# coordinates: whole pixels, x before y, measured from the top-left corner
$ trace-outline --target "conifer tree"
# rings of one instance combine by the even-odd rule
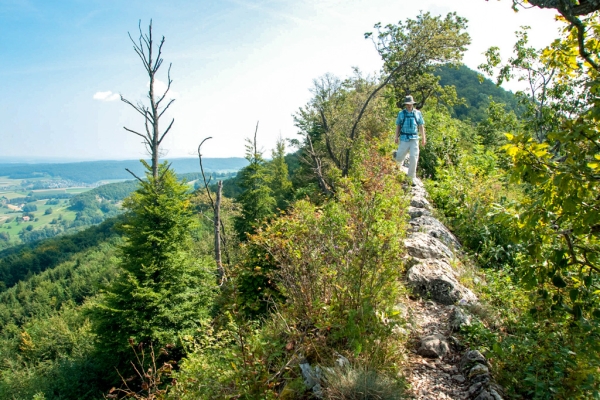
[[[292,187],[292,184],[289,178],[288,166],[285,160],[285,141],[281,137],[277,140],[276,147],[272,152],[272,159],[270,163],[271,187],[276,203],[278,209],[285,209],[290,199]]]
[[[235,228],[242,241],[246,238],[246,233],[254,233],[258,225],[266,218],[273,214],[276,203],[270,184],[271,178],[261,151],[257,150],[256,132],[255,130],[254,140],[247,139],[246,152],[245,158],[250,163],[239,172],[239,184],[243,191],[237,199],[241,206],[241,215],[235,219]]]
[[[125,235],[125,243],[122,247],[121,273],[93,309],[95,330],[100,339],[99,348],[110,357],[122,362],[134,356],[129,347],[130,338],[136,343],[152,344],[156,350],[171,343],[177,348],[178,338],[196,333],[202,319],[208,317],[208,310],[214,291],[214,276],[211,259],[197,260],[192,255],[192,239],[191,232],[195,223],[187,185],[178,181],[175,174],[165,162],[159,165],[157,178],[152,175],[152,167],[142,160],[146,168],[146,180],[140,182],[139,188],[123,202],[123,206],[128,212],[126,221],[121,228]]]

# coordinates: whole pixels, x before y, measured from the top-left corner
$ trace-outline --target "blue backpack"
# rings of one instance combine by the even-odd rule
[[[413,135],[417,135],[418,129],[417,130],[416,114],[417,110],[413,110],[413,112],[409,113],[405,110],[402,110],[401,115],[402,115],[401,124],[400,123],[401,129],[401,134],[404,135],[408,136]],[[414,131],[414,132],[407,133],[409,132],[404,132],[405,123],[408,117],[409,125],[408,129],[409,128]]]

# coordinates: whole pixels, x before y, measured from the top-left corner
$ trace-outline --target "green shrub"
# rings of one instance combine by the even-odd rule
[[[269,334],[272,330],[268,328],[259,329],[256,323],[235,322],[230,314],[225,314],[227,321],[221,329],[215,331],[211,326],[205,325],[202,330],[203,335],[195,338],[187,337],[188,355],[180,364],[180,370],[173,375],[178,384],[171,388],[168,399],[222,399],[226,398],[251,399],[276,399],[277,381],[272,375],[282,367],[279,360],[283,346],[276,338]]]
[[[359,163],[353,178],[344,181],[335,198],[318,207],[306,201],[298,201],[287,214],[274,221],[250,239],[251,243],[263,248],[263,257],[276,266],[268,275],[285,300],[285,313],[306,330],[315,329],[326,333],[331,346],[336,347],[335,343],[353,351],[355,355],[366,354],[378,365],[386,355],[372,341],[379,336],[385,336],[384,331],[378,332],[383,316],[390,316],[401,288],[400,281],[402,270],[402,241],[407,225],[407,203],[399,176],[395,172],[393,161],[383,159],[375,150],[368,152],[370,162]],[[246,269],[256,269],[255,264],[247,264]]]
[[[483,352],[491,362],[496,377],[511,397],[517,398],[546,399],[579,399],[600,398],[599,371],[600,366],[598,336],[590,327],[582,323],[574,324],[565,314],[544,306],[536,297],[530,296],[504,272],[486,271],[485,285],[480,286],[482,300],[490,305],[482,319],[461,331],[466,344]]]
[[[477,145],[471,154],[463,155],[456,166],[448,166],[438,172],[436,180],[426,181],[426,186],[436,208],[443,213],[445,221],[469,252],[473,254],[479,266],[500,268],[506,266],[515,266],[516,255],[523,249],[514,238],[517,227],[514,222],[506,219],[502,209],[510,206],[521,194],[517,187],[507,185],[505,174],[496,168],[496,157],[494,153]]]

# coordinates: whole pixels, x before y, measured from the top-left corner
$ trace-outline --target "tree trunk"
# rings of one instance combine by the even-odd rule
[[[221,255],[221,243],[220,228],[221,224],[220,215],[220,208],[223,182],[218,180],[214,214],[214,231],[215,257],[217,268],[218,284],[221,285],[225,279],[225,275]]]

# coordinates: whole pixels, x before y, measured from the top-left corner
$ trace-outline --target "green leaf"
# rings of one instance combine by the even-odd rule
[[[574,288],[569,291],[569,296],[572,301],[576,301],[579,295],[579,289]]]
[[[538,311],[537,308],[534,307],[529,310],[530,314],[534,315],[537,314]]]
[[[553,285],[559,288],[564,288],[568,285],[560,275],[555,275],[552,279],[552,281]]]
[[[582,308],[580,304],[575,304],[573,308],[573,315],[574,315],[576,319],[581,319],[583,314],[583,312]]]
[[[493,344],[492,348],[493,352],[497,354],[498,356],[502,356],[503,354],[503,350],[499,343],[497,342]]]

